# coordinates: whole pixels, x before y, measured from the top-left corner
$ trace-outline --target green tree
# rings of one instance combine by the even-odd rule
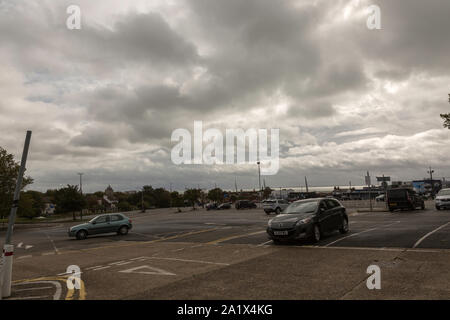
[[[38,216],[34,208],[34,200],[31,194],[26,193],[22,193],[20,197],[18,211],[17,210],[17,215],[21,217],[25,217],[29,219],[31,219],[34,217]]]
[[[75,221],[75,212],[80,211],[86,206],[86,201],[84,197],[79,193],[78,186],[74,185],[67,185],[67,187],[59,189],[55,194],[56,209],[58,213],[66,213],[73,212],[73,218]]]
[[[199,189],[187,189],[184,193],[184,199],[188,201],[192,205],[193,209],[194,211],[195,209],[195,203],[197,202],[201,195],[201,190]]]
[[[153,193],[156,207],[161,208],[166,208],[170,207],[171,201],[171,197],[170,192],[166,190],[163,188],[156,188]]]
[[[20,164],[14,160],[14,156],[1,147],[0,148],[0,218],[5,218],[8,214],[11,208],[14,192],[20,166]],[[22,183],[22,189],[29,185],[33,183],[33,179],[31,177],[25,176]]]
[[[266,187],[263,191],[263,197],[264,199],[268,198],[271,194],[272,193],[272,189],[270,187]]]
[[[214,189],[209,190],[207,197],[212,201],[217,202],[221,202],[223,201],[224,193],[222,189],[218,188],[214,188]]]
[[[26,194],[30,195],[33,201],[32,207],[34,212],[34,216],[40,216],[42,213],[45,207],[44,201],[43,200],[44,194],[40,192],[29,190],[31,191],[27,191]]]
[[[123,202],[119,202],[118,207],[119,210],[122,211],[129,211],[133,210],[133,207],[126,201],[121,201]]]
[[[172,207],[182,207],[184,206],[183,197],[179,192],[175,191],[174,191],[171,193]]]
[[[440,116],[444,121],[443,126],[446,128],[450,129],[450,113],[446,114],[440,114]]]

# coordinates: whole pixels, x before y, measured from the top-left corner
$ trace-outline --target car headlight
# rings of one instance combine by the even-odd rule
[[[310,218],[307,218],[297,221],[296,226],[303,225],[301,224],[306,224],[312,221],[312,220],[311,216]]]

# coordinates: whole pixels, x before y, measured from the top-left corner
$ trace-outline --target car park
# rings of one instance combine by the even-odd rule
[[[316,198],[314,199],[300,200],[291,204],[285,209],[283,213],[268,221],[267,232],[269,238],[273,240],[275,244],[285,241],[289,241],[305,239],[311,239],[315,242],[319,241],[325,233],[338,230],[343,234],[349,232],[349,227],[348,218],[345,207],[341,203],[335,199],[325,198]]]
[[[388,207],[391,212],[397,209],[403,210],[405,209],[410,210],[414,210],[419,207],[423,210],[425,206],[423,198],[418,195],[413,189],[405,188],[395,188],[387,190],[387,201]]]
[[[279,214],[285,209],[289,206],[289,202],[283,199],[268,199],[264,201],[263,201],[262,205],[264,210],[266,214],[271,214],[269,213],[274,212],[278,215]]]
[[[445,188],[447,189],[441,189],[436,196],[435,201],[435,206],[437,210],[446,209],[450,208],[450,188]]]
[[[115,213],[113,214],[106,214],[97,216],[90,220],[89,222],[71,227],[68,232],[69,237],[76,237],[76,239],[81,240],[86,239],[89,235],[94,235],[110,233],[116,233],[120,235],[124,235],[128,234],[128,231],[132,229],[132,222],[129,218],[124,215],[120,213]]]
[[[255,203],[251,201],[247,200],[238,200],[235,204],[235,208],[239,210],[242,209],[250,209],[255,208],[257,207]]]

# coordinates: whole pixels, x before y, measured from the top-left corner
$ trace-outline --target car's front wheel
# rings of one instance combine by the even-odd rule
[[[128,227],[126,226],[121,226],[118,231],[119,236],[120,235],[124,235],[128,234]]]
[[[87,238],[87,232],[85,230],[81,230],[76,233],[76,238],[79,240],[83,240]]]
[[[348,232],[349,231],[348,220],[344,217],[343,219],[341,228],[339,230],[341,234],[344,234]]]
[[[281,209],[280,208],[276,208],[275,212],[277,216],[278,215],[281,213]]]
[[[312,238],[313,242],[316,243],[320,241],[322,235],[321,232],[320,228],[318,224],[315,224],[313,229],[313,233]]]
[[[438,210],[440,210],[442,209],[438,206],[436,206],[437,211]]]

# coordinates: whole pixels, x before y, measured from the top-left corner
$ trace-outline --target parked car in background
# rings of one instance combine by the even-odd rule
[[[106,214],[97,216],[92,219],[86,223],[77,225],[69,228],[68,233],[69,237],[75,237],[79,240],[86,239],[89,235],[94,235],[110,233],[116,233],[120,235],[124,235],[128,234],[128,231],[132,229],[132,223],[131,219],[120,213],[113,214]]]
[[[385,194],[382,194],[378,196],[374,199],[378,202],[384,202],[385,200]]]
[[[216,210],[218,207],[217,203],[209,203],[206,205],[206,209],[207,211],[212,210]]]
[[[435,201],[435,206],[437,210],[446,209],[450,208],[450,188],[445,188],[447,189],[441,189],[436,196]]]
[[[391,212],[397,209],[403,209],[414,210],[419,207],[423,210],[425,206],[423,198],[418,195],[414,190],[407,188],[396,188],[392,189],[387,189],[387,201],[388,207]]]
[[[314,242],[318,242],[325,233],[338,230],[343,234],[349,231],[348,217],[345,208],[340,202],[335,199],[323,198],[316,198],[314,199],[300,200],[291,204],[279,215],[268,221],[267,231],[269,238],[273,240],[276,245],[284,241],[306,239],[311,238]]]
[[[250,209],[255,208],[257,207],[255,203],[251,201],[247,200],[238,200],[235,204],[235,208],[239,210],[240,209]]]
[[[224,210],[231,209],[231,203],[224,203],[220,204],[217,208],[219,210]]]
[[[271,214],[269,213],[274,212],[278,215],[279,214],[285,209],[289,206],[289,202],[283,199],[268,199],[262,202],[262,204],[263,208],[266,213],[267,214]]]

